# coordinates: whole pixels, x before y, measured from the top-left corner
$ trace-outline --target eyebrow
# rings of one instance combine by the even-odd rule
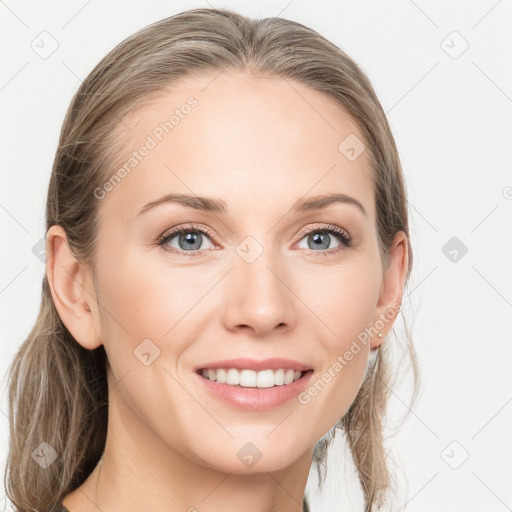
[[[198,210],[223,214],[227,212],[227,204],[221,199],[184,194],[170,193],[160,198],[145,205],[139,212],[137,216],[159,205],[166,203],[175,203]],[[300,199],[292,206],[291,211],[295,213],[324,208],[334,203],[341,203],[354,205],[367,217],[367,213],[363,206],[357,199],[342,193],[333,193],[329,194],[321,195]]]

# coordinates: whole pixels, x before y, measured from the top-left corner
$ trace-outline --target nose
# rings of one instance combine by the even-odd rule
[[[223,321],[226,328],[231,331],[238,330],[249,330],[259,337],[270,333],[274,330],[281,332],[294,328],[296,320],[294,297],[289,284],[290,279],[286,271],[281,269],[272,258],[264,257],[265,252],[255,261],[249,264],[242,259],[238,259],[225,284],[227,297],[223,311]]]

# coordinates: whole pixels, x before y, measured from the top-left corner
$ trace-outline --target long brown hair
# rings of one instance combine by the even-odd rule
[[[94,265],[98,201],[93,200],[95,190],[108,179],[119,143],[112,135],[125,114],[137,107],[152,93],[166,89],[188,74],[227,70],[249,70],[256,76],[293,79],[332,98],[349,113],[359,126],[370,157],[376,204],[379,244],[383,265],[387,266],[387,255],[396,233],[402,231],[409,237],[407,201],[401,166],[394,139],[382,108],[366,75],[343,51],[310,28],[283,18],[251,19],[229,10],[194,8],[147,26],[122,42],[104,57],[82,83],[72,100],[63,123],[48,190],[46,213],[46,230],[56,223],[64,228],[71,249],[77,259]],[[76,342],[61,320],[54,305],[46,276],[43,277],[40,313],[29,335],[17,352],[8,372],[10,429],[9,450],[4,480],[7,495],[17,511],[50,511],[67,494],[82,484],[98,463],[105,447],[108,413],[107,359],[104,346],[89,351]],[[386,340],[352,404],[338,424],[345,433],[362,486],[367,512],[380,505],[392,485],[383,436],[385,412],[392,385],[391,357],[386,347],[391,341]],[[395,343],[402,343],[414,380],[411,404],[415,400],[418,388],[418,369],[414,347],[407,328],[406,335]],[[330,440],[326,438],[317,443],[313,459],[322,483]],[[407,284],[412,264],[412,252],[409,240],[409,263]]]

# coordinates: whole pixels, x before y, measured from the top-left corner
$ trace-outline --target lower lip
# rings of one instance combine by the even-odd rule
[[[286,385],[277,385],[270,388],[260,388],[236,386],[211,381],[196,372],[196,376],[202,381],[204,386],[215,396],[221,400],[231,405],[243,410],[257,412],[268,410],[282,405],[296,397],[306,386],[310,380],[314,370],[309,370],[301,376],[298,380]]]

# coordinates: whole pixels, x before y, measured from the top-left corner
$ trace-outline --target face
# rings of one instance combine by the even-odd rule
[[[373,187],[366,151],[353,160],[337,148],[350,133],[363,140],[357,125],[327,96],[294,82],[277,79],[255,79],[242,74],[224,73],[217,77],[187,79],[168,92],[161,93],[124,120],[117,132],[125,144],[112,174],[126,163],[125,172],[98,191],[99,210],[98,249],[94,275],[98,328],[109,359],[109,383],[116,386],[116,400],[142,420],[147,437],[204,465],[225,471],[250,472],[252,468],[241,464],[240,448],[261,454],[254,471],[282,469],[308,450],[342,417],[354,399],[364,376],[371,343],[359,343],[356,351],[353,341],[374,325],[384,272],[378,250]],[[196,370],[216,366],[215,362],[240,358],[257,361],[282,357],[291,361],[265,361],[258,370],[301,367],[304,374],[296,383],[263,388],[230,385],[208,380]],[[349,199],[305,208],[303,202],[333,193]],[[195,202],[159,201],[170,194],[196,197]],[[243,362],[230,362],[219,366],[244,369]],[[245,371],[243,379],[250,383],[255,374]],[[236,381],[237,372],[226,372]]]

